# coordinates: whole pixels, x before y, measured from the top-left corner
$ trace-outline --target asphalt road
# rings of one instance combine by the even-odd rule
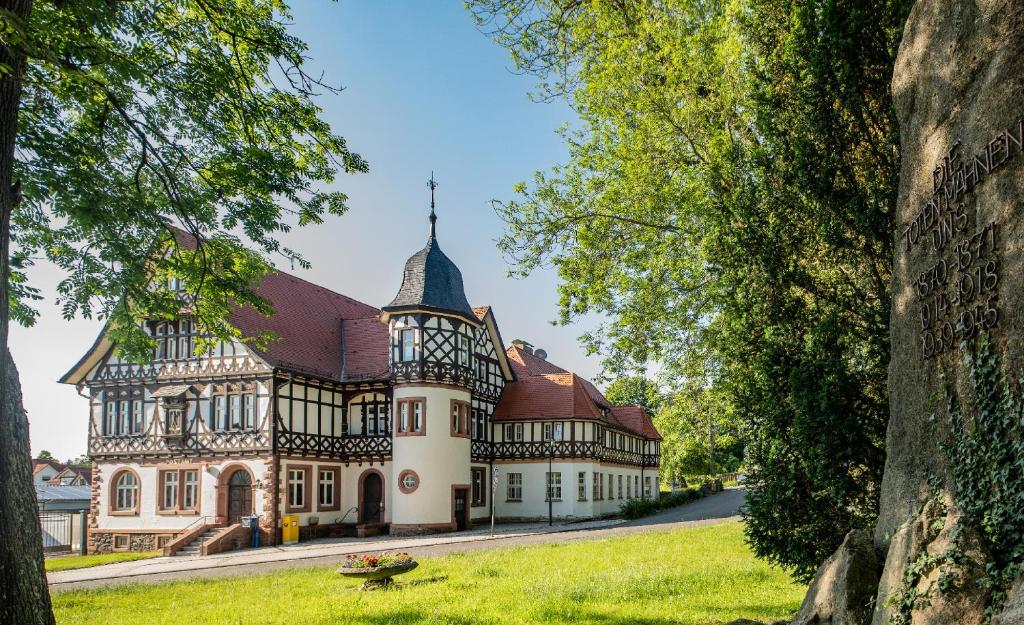
[[[438,556],[447,554],[537,544],[561,543],[571,541],[595,540],[641,533],[717,524],[737,518],[745,497],[745,488],[732,488],[708,497],[640,519],[607,527],[574,530],[571,525],[564,525],[551,532],[504,537],[497,535],[493,537],[483,536],[478,540],[450,543],[445,543],[442,536],[436,544],[401,549],[416,557]],[[51,591],[101,587],[129,583],[153,583],[183,579],[209,578],[257,575],[281,569],[333,565],[342,562],[348,553],[366,553],[353,543],[352,550],[342,554],[336,553],[319,557],[303,557],[295,559],[225,565],[212,568],[146,573],[134,572],[129,576],[112,574],[116,565],[111,565],[111,577],[69,582],[61,582],[51,579]],[[97,567],[93,570],[99,576],[105,567]]]

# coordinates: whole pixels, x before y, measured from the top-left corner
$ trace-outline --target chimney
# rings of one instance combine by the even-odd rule
[[[544,349],[538,348],[534,350],[534,355],[538,358],[542,360],[546,360],[547,356],[547,352]]]

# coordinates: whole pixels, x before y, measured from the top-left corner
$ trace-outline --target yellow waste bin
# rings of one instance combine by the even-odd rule
[[[283,544],[295,544],[299,542],[299,519],[298,515],[285,515],[282,519],[282,538]]]

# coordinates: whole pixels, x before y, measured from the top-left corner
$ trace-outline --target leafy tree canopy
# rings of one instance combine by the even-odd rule
[[[635,405],[643,407],[650,416],[656,413],[664,400],[657,384],[644,376],[621,376],[612,381],[604,393],[605,397],[614,405]]]
[[[799,579],[807,579],[850,528],[868,525],[876,514],[888,409],[886,387],[893,218],[899,160],[898,143],[889,91],[893,60],[910,0],[839,2],[828,0],[637,0],[472,0],[468,4],[480,27],[509,51],[515,68],[538,77],[536,99],[564,98],[577,112],[580,124],[563,132],[570,159],[516,186],[514,199],[495,203],[509,230],[499,244],[520,274],[550,263],[560,275],[560,321],[566,324],[584,313],[601,313],[609,321],[582,339],[612,373],[640,369],[653,360],[692,397],[729,406],[728,413],[745,422],[751,439],[746,460],[754,468],[747,528],[756,553],[791,568]],[[695,417],[699,403],[678,402],[679,409]]]

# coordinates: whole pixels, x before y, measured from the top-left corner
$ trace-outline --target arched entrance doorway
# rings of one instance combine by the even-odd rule
[[[242,516],[249,516],[253,514],[253,494],[252,481],[249,472],[242,468],[233,472],[228,481],[227,521],[229,525],[239,523]]]
[[[368,471],[363,477],[361,485],[360,513],[360,522],[364,524],[378,524],[382,522],[383,482],[380,472],[374,471]]]

